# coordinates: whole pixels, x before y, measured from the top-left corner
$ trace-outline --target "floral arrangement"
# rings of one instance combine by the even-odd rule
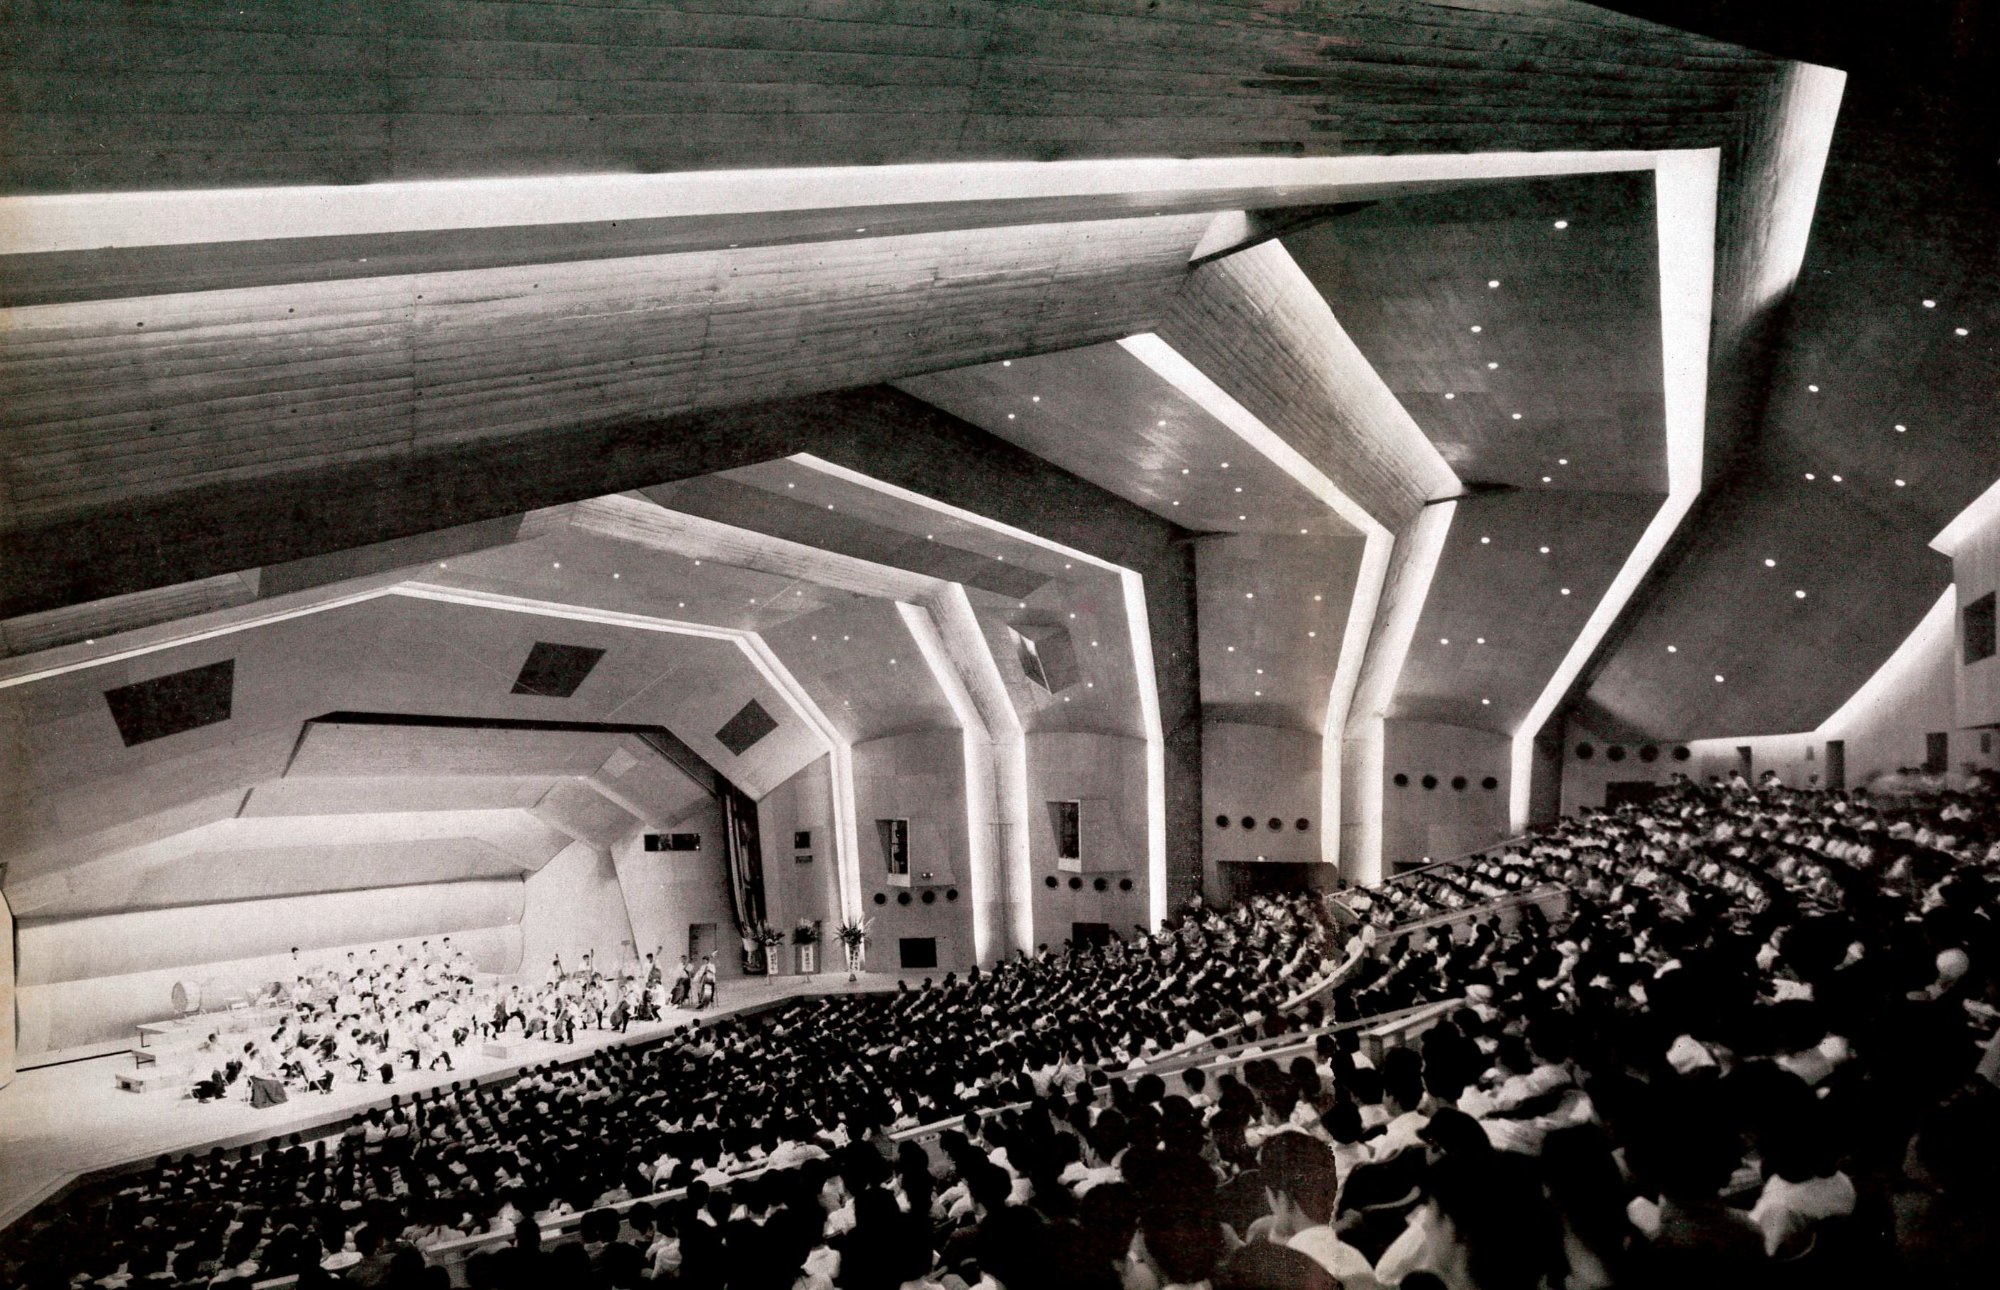
[[[756,941],[768,948],[782,944],[784,940],[784,934],[777,929],[768,925],[759,929],[755,934]]]
[[[842,945],[850,950],[857,950],[867,945],[870,939],[867,933],[866,924],[862,922],[851,921],[841,924],[836,930],[835,935]]]
[[[792,932],[792,942],[797,945],[813,945],[819,943],[819,930],[811,920],[801,919]]]

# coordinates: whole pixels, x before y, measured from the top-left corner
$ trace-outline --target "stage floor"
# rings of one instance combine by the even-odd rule
[[[485,1057],[476,1043],[454,1054],[457,1071],[399,1072],[395,1085],[341,1083],[326,1095],[296,1093],[282,1105],[256,1110],[237,1098],[199,1105],[179,1089],[137,1094],[117,1088],[113,1074],[135,1068],[130,1052],[24,1071],[0,1092],[0,1229],[9,1225],[82,1173],[220,1145],[228,1147],[346,1122],[356,1112],[469,1076],[487,1079],[553,1060],[571,1060],[603,1048],[660,1037],[692,1020],[711,1020],[796,995],[878,991],[895,986],[895,977],[867,973],[850,985],[845,973],[751,977],[721,981],[717,1007],[701,1013],[672,1009],[661,1021],[632,1025],[625,1034],[587,1030],[571,1045],[519,1040],[516,1054],[505,1060]]]

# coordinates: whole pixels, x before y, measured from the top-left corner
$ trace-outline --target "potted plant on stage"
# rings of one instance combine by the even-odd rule
[[[811,975],[817,973],[817,948],[820,937],[818,925],[809,920],[801,919],[793,930],[792,939],[795,948],[796,970],[800,975]]]
[[[865,921],[850,921],[838,926],[836,936],[842,945],[849,972],[849,982],[855,982],[862,967],[866,947],[869,941]]]
[[[784,935],[776,928],[766,925],[756,933],[756,938],[762,949],[765,965],[765,970],[768,975],[782,975],[782,956],[777,953],[777,949],[783,943]]]

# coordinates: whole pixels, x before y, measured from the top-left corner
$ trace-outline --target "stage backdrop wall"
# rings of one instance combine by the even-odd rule
[[[525,879],[524,908],[521,924],[522,971],[531,976],[543,972],[556,954],[572,970],[579,966],[585,952],[591,952],[599,970],[611,971],[634,960],[633,933],[617,870],[608,853],[581,841],[574,842]]]
[[[839,923],[838,879],[832,832],[833,822],[829,758],[820,757],[758,802],[769,923],[788,936],[782,952],[783,970],[790,972],[797,960],[788,940],[801,918],[821,924],[819,971],[831,971],[841,963],[831,935]],[[801,831],[807,835],[799,846]]]
[[[660,951],[669,976],[682,954],[688,951],[691,925],[714,925],[718,976],[741,976],[740,942],[728,890],[728,854],[720,802],[705,799],[687,814],[665,826],[640,828],[618,840],[610,851],[625,903],[629,927],[639,955]],[[642,844],[645,832],[698,833],[701,849],[689,852],[646,852]]]
[[[870,970],[919,978],[969,966],[975,961],[970,879],[964,743],[959,729],[906,732],[855,745],[853,752],[860,858],[860,889],[871,938],[866,961]],[[878,820],[907,819],[911,876],[908,888],[890,882]],[[934,938],[937,969],[901,969],[901,941]],[[921,900],[926,889],[937,894],[929,904]],[[959,899],[949,900],[944,892],[956,888]],[[838,947],[833,949],[835,967],[840,963]],[[911,903],[903,904],[898,897],[907,894]]]
[[[17,930],[18,1054],[22,1062],[60,1050],[133,1038],[134,1025],[171,1016],[171,990],[176,981],[199,985],[209,1001],[290,976],[290,948],[297,945],[308,963],[342,960],[346,952],[450,935],[481,971],[511,973],[520,963],[526,883],[514,878],[416,885],[45,920],[23,919]]]

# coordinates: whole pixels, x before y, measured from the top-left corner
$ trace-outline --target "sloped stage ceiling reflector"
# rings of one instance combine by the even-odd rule
[[[229,720],[232,709],[234,659],[227,660],[123,686],[103,692],[112,716],[127,747]]]
[[[601,648],[538,642],[533,647],[512,689],[512,693],[537,695],[545,697],[568,698],[572,696],[606,652]]]

